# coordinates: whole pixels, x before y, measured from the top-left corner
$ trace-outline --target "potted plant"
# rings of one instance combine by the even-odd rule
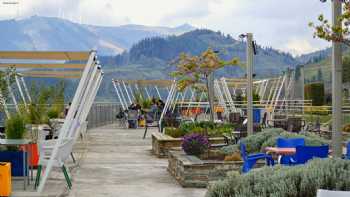
[[[0,161],[3,162],[10,162],[12,167],[11,172],[12,176],[23,176],[23,168],[26,163],[22,162],[27,160],[27,153],[23,153],[19,147],[8,147],[6,151],[4,151],[0,152]],[[10,118],[6,120],[5,127],[6,139],[23,139],[26,132],[24,117],[18,114],[13,114]]]

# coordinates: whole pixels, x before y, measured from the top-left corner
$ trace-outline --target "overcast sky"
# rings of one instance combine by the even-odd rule
[[[308,22],[316,20],[318,15],[322,12],[329,17],[331,8],[330,3],[321,3],[320,0],[0,0],[0,2],[9,1],[20,1],[19,10],[15,5],[0,4],[0,19],[6,19],[16,17],[18,14],[21,18],[33,15],[61,17],[78,22],[81,21],[88,24],[102,25],[106,25],[110,26],[128,24],[135,24],[165,26],[175,26],[188,23],[197,27],[218,30],[230,34],[235,37],[244,32],[250,32],[254,33],[256,41],[260,44],[266,46],[271,46],[278,49],[290,52],[295,55],[310,52],[324,48],[330,44],[312,37],[312,31],[308,26]]]

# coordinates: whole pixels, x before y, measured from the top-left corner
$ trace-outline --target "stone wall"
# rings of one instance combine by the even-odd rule
[[[156,155],[157,157],[162,158],[167,157],[168,155],[169,150],[171,150],[175,148],[181,147],[182,139],[180,138],[174,138],[170,136],[158,132],[154,132],[153,134],[152,132],[152,153]],[[223,144],[224,142],[224,138],[222,137],[219,137],[215,138],[209,138],[210,145],[211,144]]]
[[[168,164],[168,170],[171,175],[179,182],[181,186],[186,187],[204,188],[207,187],[208,183],[212,181],[216,181],[225,177],[228,171],[240,171],[241,167],[244,163],[241,161],[228,161],[230,162],[211,160],[202,160],[195,156],[186,155],[183,151],[169,151]]]

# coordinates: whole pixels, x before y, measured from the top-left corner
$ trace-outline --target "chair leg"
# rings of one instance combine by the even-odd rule
[[[35,189],[39,186],[40,182],[41,173],[42,169],[42,166],[40,165],[38,165],[37,170],[36,179],[35,180],[34,189]]]
[[[74,164],[76,164],[76,160],[73,153],[72,151],[70,155],[72,159]]]
[[[62,170],[64,174],[69,190],[70,189],[72,188],[72,184],[68,174],[65,166],[63,164],[62,169]]]
[[[144,136],[143,134],[143,138],[144,140],[147,134],[147,132],[148,128],[146,123],[145,129]]]

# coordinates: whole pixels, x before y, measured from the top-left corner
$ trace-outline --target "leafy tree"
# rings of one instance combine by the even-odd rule
[[[221,60],[213,50],[209,48],[209,49],[204,52],[198,56],[191,56],[184,53],[181,53],[179,58],[174,63],[178,65],[176,70],[170,74],[177,79],[177,87],[181,92],[187,87],[191,86],[197,89],[202,89],[205,83],[205,89],[208,93],[209,98],[213,96],[209,90],[210,83],[209,78],[213,73],[215,71],[226,66],[231,65],[238,65],[239,61],[237,58],[235,58],[229,61],[225,61]],[[211,109],[211,121],[213,121],[214,116],[213,109]],[[210,98],[209,101],[211,107],[213,102]]]
[[[348,46],[350,46],[350,40],[349,38],[350,32],[349,28],[350,24],[350,0],[337,0],[343,2],[343,11],[342,15],[338,18],[339,24],[343,24],[343,26],[334,25],[330,24],[329,20],[326,19],[323,14],[319,15],[317,24],[313,23],[314,22],[309,23],[309,26],[315,29],[314,36],[328,41],[333,41],[340,42]]]

